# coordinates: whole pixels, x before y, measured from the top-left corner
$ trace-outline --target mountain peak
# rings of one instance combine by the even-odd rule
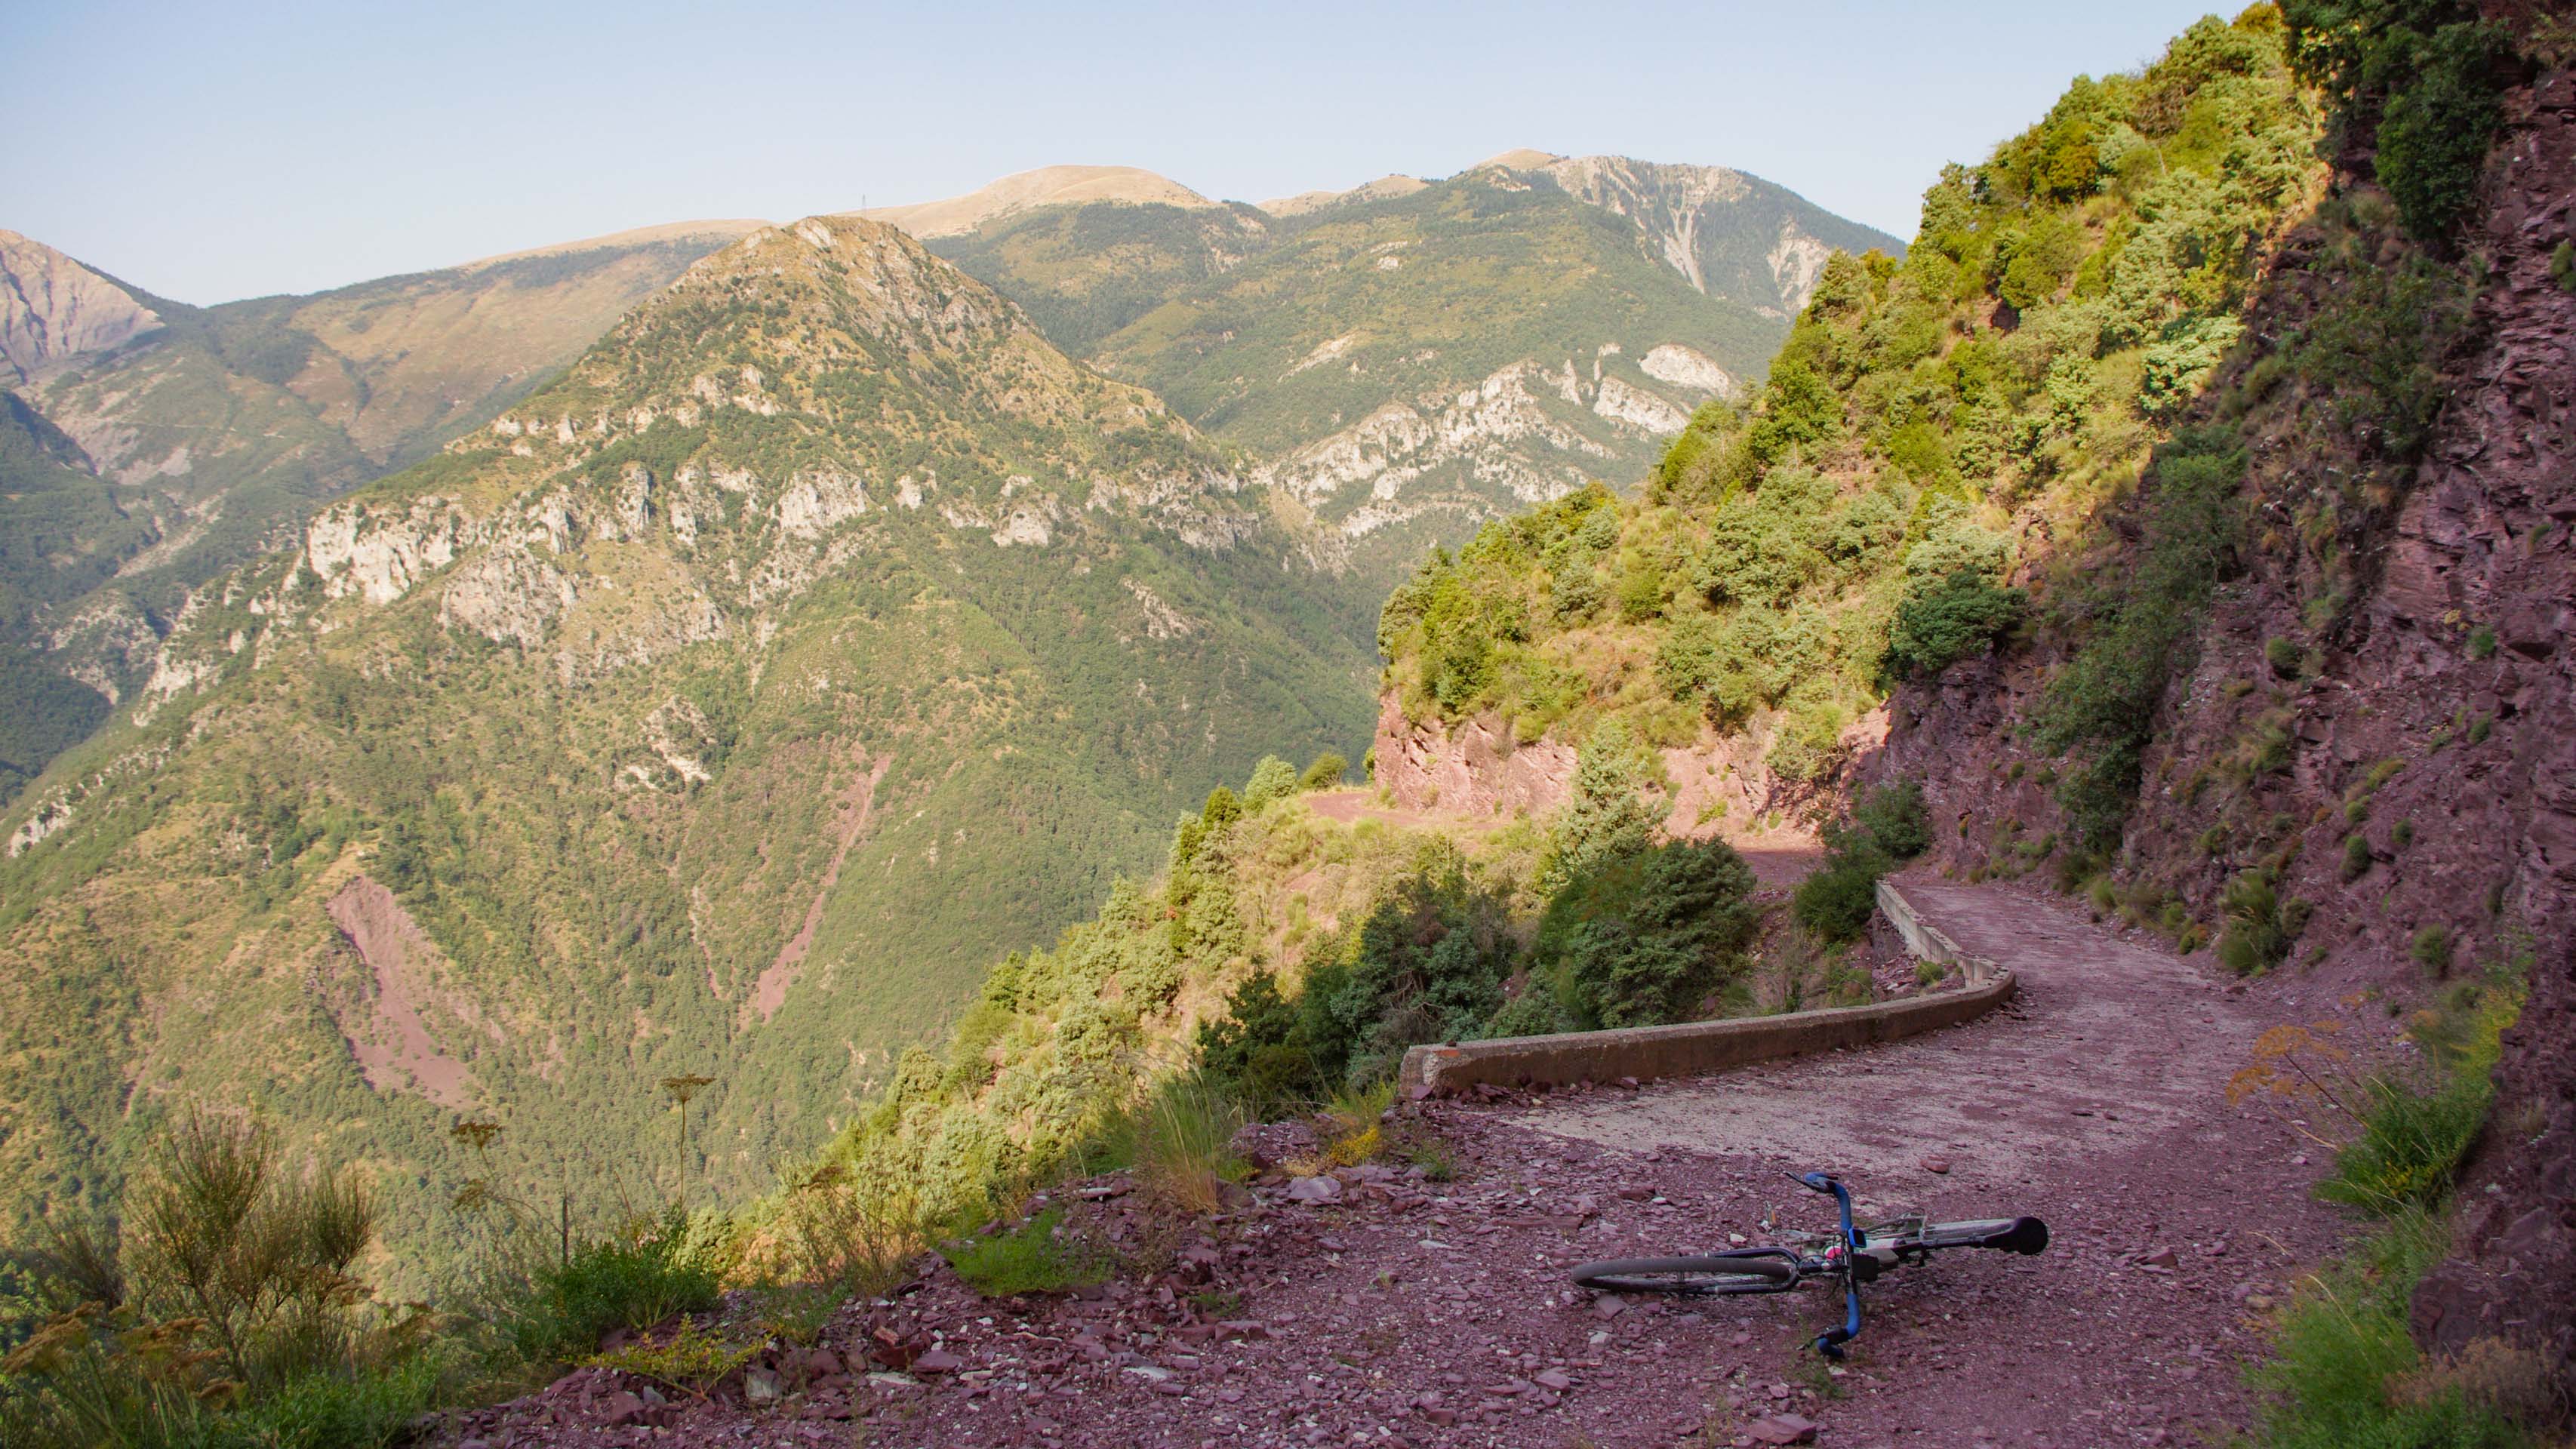
[[[1005,176],[973,192],[941,200],[848,213],[898,226],[918,237],[929,238],[960,234],[1004,217],[1046,206],[1106,202],[1171,205],[1188,209],[1216,208],[1216,202],[1168,178],[1140,168],[1116,166],[1055,165]]]
[[[1497,166],[1517,170],[1539,169],[1564,159],[1559,155],[1530,148],[1515,148],[1487,158],[1468,170],[1474,170]]]
[[[1293,217],[1341,203],[1360,203],[1404,197],[1426,189],[1430,183],[1411,175],[1392,173],[1344,191],[1314,190],[1258,203],[1258,209],[1275,217]]]
[[[110,280],[55,249],[10,230],[0,229],[0,371],[10,381],[22,381],[44,367],[85,354],[107,350],[162,325],[158,314]]]

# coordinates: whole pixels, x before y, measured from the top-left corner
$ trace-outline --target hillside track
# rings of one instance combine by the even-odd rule
[[[1112,1242],[1162,1241],[1168,1269],[1085,1293],[984,1302],[941,1267],[895,1302],[848,1308],[825,1339],[845,1368],[777,1409],[745,1410],[739,1397],[645,1410],[666,1426],[609,1425],[620,1383],[594,1370],[456,1428],[485,1444],[781,1444],[1127,1446],[1453,1445],[1612,1449],[1759,1443],[1789,1414],[1815,1422],[1819,1445],[2097,1446],[2221,1444],[2256,1408],[2242,1372],[2268,1339],[2267,1312],[2336,1245],[2345,1225],[2307,1192],[2324,1159],[2278,1112],[2227,1102],[2227,1080],[2273,1021],[2342,1016],[2353,1034],[2394,1028],[2364,1002],[2302,1001],[2294,979],[2259,997],[2032,891],[1920,881],[1906,891],[1934,925],[2022,974],[2022,998],[2006,1011],[1931,1037],[1691,1081],[1421,1103],[1396,1142],[1437,1139],[1455,1177],[1375,1163],[1293,1187],[1271,1174],[1216,1219],[1175,1231],[1114,1176],[1056,1198]],[[2040,1258],[1956,1253],[1869,1289],[1867,1327],[1843,1373],[1829,1376],[1805,1344],[1838,1310],[1830,1292],[1700,1302],[1599,1298],[1571,1287],[1566,1270],[1579,1260],[1713,1249],[1781,1225],[1823,1227],[1829,1205],[1782,1175],[1820,1167],[1845,1175],[1867,1206],[1958,1217],[2040,1214],[2057,1236]],[[870,1338],[936,1349],[896,1376],[867,1361]]]

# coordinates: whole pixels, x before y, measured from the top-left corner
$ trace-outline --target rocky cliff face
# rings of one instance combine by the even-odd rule
[[[1370,759],[1371,781],[1402,809],[1479,818],[1542,816],[1569,800],[1578,763],[1576,748],[1555,738],[1520,743],[1505,722],[1471,718],[1450,729],[1409,717],[1393,692],[1383,696]],[[1721,839],[1754,852],[1807,851],[1817,843],[1812,815],[1817,795],[1810,786],[1780,779],[1762,762],[1771,738],[1760,730],[1730,736],[1710,732],[1691,745],[1657,751],[1666,778],[1658,800],[1665,810],[1663,830],[1675,839]]]
[[[2576,737],[2565,726],[2576,694],[2576,298],[2551,273],[2551,254],[2576,227],[2576,84],[2563,69],[2510,96],[2508,133],[2493,155],[2484,212],[2466,240],[2488,269],[2454,353],[2440,360],[2445,398],[2421,462],[2377,485],[2399,501],[2383,527],[2345,542],[2367,565],[2342,613],[2320,609],[2316,559],[2285,538],[2324,490],[2384,467],[2374,435],[2287,407],[2251,432],[2249,484],[2271,534],[2257,539],[2196,637],[2196,667],[2170,691],[2120,857],[2124,877],[2179,899],[2190,917],[2215,922],[2226,882],[2286,847],[2277,893],[2305,916],[2280,987],[2317,1000],[2357,990],[2403,1002],[2494,964],[2529,967],[2531,997],[2505,1048],[2498,1100],[2462,1193],[2454,1257],[2425,1280],[2415,1302],[2419,1337],[2442,1353],[2497,1335],[2568,1363],[2576,1342],[2576,1146]],[[1923,780],[1934,805],[1940,858],[1951,871],[2016,874],[2033,867],[2065,837],[2050,766],[2023,736],[2055,660],[2046,655],[1964,665],[1890,700],[1892,732],[1861,773]],[[2336,297],[2313,264],[2324,243],[2313,227],[2291,238],[2250,325],[2258,337],[2290,337]],[[2358,1028],[2384,1051],[2402,1020]],[[2259,347],[2235,369],[2262,366]]]
[[[1656,163],[1615,156],[1538,159],[1530,153],[1512,153],[1495,164],[1544,175],[1571,194],[1635,223],[1648,249],[1703,293],[1746,302],[1778,318],[1793,316],[1807,304],[1827,257],[1837,250],[1902,252],[1895,240],[1837,217],[1774,185],[1724,167]]]

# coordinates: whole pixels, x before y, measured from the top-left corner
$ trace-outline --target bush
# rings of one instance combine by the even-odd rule
[[[1895,862],[1871,844],[1859,843],[1830,850],[1826,863],[1800,883],[1793,895],[1792,908],[1797,923],[1831,941],[1855,939],[1865,933],[1876,906],[1875,887],[1879,878],[1894,868]]]
[[[1299,790],[1314,791],[1336,789],[1342,784],[1349,767],[1349,761],[1338,752],[1326,751],[1317,756],[1299,778]]]
[[[2377,120],[2376,169],[2410,231],[2428,241],[2445,239],[2473,202],[2485,156],[2502,122],[2500,94],[2510,77],[2510,35],[2464,0],[2287,0],[2283,8],[2299,70],[2323,85],[2348,119]]]
[[[617,1350],[592,1356],[589,1365],[650,1379],[672,1389],[703,1399],[721,1380],[759,1355],[761,1343],[736,1344],[713,1330],[702,1328],[695,1319],[684,1318],[675,1333],[663,1340],[640,1339]]]
[[[2529,1442],[2489,1404],[2472,1397],[2461,1384],[2428,1376],[2407,1324],[2413,1288],[2444,1252],[2445,1238],[2437,1221],[2421,1210],[2409,1213],[2366,1241],[2346,1264],[2310,1280],[2284,1317],[2274,1358],[2253,1371],[2254,1382],[2270,1394],[2259,1442],[2267,1449],[2518,1449]]]
[[[2429,924],[2416,932],[2411,943],[2410,953],[2415,962],[2433,975],[2447,974],[2452,962],[2454,949],[2452,934],[2448,927],[2440,924]]]
[[[123,1199],[124,1232],[85,1226],[66,1228],[29,1260],[42,1300],[57,1311],[0,1364],[0,1442],[69,1448],[100,1443],[325,1446],[386,1444],[400,1436],[436,1387],[437,1368],[423,1356],[427,1317],[374,1310],[352,1270],[373,1244],[374,1204],[351,1176],[287,1174],[273,1136],[257,1122],[195,1115],[167,1132]]]
[[[1986,652],[1992,644],[2019,624],[2026,610],[2026,598],[2020,590],[1998,587],[1978,571],[1963,568],[1936,583],[1918,582],[1898,607],[1882,662],[1885,671],[1897,679],[1933,677],[1959,660]]]
[[[1502,982],[1511,974],[1518,954],[1505,901],[1469,875],[1457,847],[1443,840],[1427,845],[1331,957],[1310,962],[1290,1045],[1305,1052],[1326,1087],[1370,1083],[1392,1074],[1407,1046],[1473,1036],[1502,1004]]]
[[[1751,941],[1760,916],[1752,899],[1757,883],[1737,852],[1720,840],[1668,844],[1602,856],[1557,893],[1542,916],[1533,953],[1533,972],[1553,980],[1580,1022],[1607,1027],[1647,1025],[1686,1019]]]
[[[1189,1214],[1213,1213],[1221,1204],[1222,1183],[1241,1176],[1244,1165],[1232,1150],[1232,1140],[1244,1121],[1240,1108],[1216,1084],[1196,1074],[1172,1079],[1160,1085],[1137,1111],[1134,1125],[1136,1177],[1149,1199],[1162,1207]]]
[[[1273,801],[1297,792],[1301,775],[1287,761],[1276,756],[1265,756],[1257,764],[1248,781],[1242,799],[1243,809],[1248,812],[1257,811]]]
[[[1550,992],[1534,984],[1504,1005],[1487,1023],[1482,1034],[1486,1038],[1505,1038],[1559,1034],[1577,1029]]]
[[[2510,49],[2504,27],[2490,23],[2453,23],[2415,42],[2415,74],[2390,90],[2377,136],[2376,173],[2396,201],[2407,228],[2420,238],[2433,241],[2448,236],[2473,205],[2485,157],[2501,124],[2499,71]]]
[[[2084,749],[2088,756],[2061,776],[2058,797],[2087,848],[2100,855],[2116,849],[2136,795],[2144,754],[2168,684],[2189,657],[2195,623],[2220,578],[2235,566],[2244,516],[2236,495],[2247,458],[2238,440],[2223,429],[2196,429],[2179,435],[2157,452],[2151,470],[2155,486],[2147,501],[2143,548],[2129,568],[2096,580],[2078,612],[2091,622],[2069,665],[2052,680],[2036,717],[2038,741],[2050,750]]]
[[[2370,870],[2373,860],[2373,854],[2366,836],[2355,832],[2347,837],[2339,870],[2340,878],[2347,884],[2357,881]]]
[[[2231,879],[2222,893],[2221,904],[2224,925],[2217,949],[2222,964],[2239,976],[2250,976],[2269,969],[2286,957],[2293,934],[2286,928],[2271,872],[2267,868],[2246,871]]]
[[[1305,1037],[1299,1009],[1280,992],[1275,975],[1265,971],[1247,978],[1229,996],[1225,1012],[1200,1022],[1196,1042],[1199,1070],[1212,1086],[1236,1100],[1255,1120],[1271,1120],[1289,1108],[1315,1102],[1326,1088],[1325,1078]]]
[[[564,1260],[535,1268],[516,1294],[508,1329],[522,1357],[532,1362],[564,1361],[589,1354],[612,1329],[645,1329],[678,1313],[704,1312],[718,1305],[722,1286],[722,1254],[695,1232],[687,1209],[675,1202],[657,1218],[638,1220],[620,1235],[575,1248]]]
[[[1825,832],[1827,852],[1824,864],[1802,881],[1792,897],[1793,916],[1801,925],[1830,941],[1850,940],[1863,934],[1876,907],[1875,887],[1879,878],[1930,846],[1931,825],[1918,784],[1909,780],[1873,790],[1855,804],[1850,820],[1829,825]]]
[[[2300,671],[2302,662],[2301,652],[2296,644],[2286,638],[2274,637],[2266,642],[2264,652],[2267,665],[2276,677],[2284,679],[2295,678]]]
[[[2318,1184],[2319,1197],[2387,1215],[2434,1206],[2447,1191],[2482,1126],[2494,1092],[2492,1070],[2500,1054],[2501,1033],[2517,1019],[2524,993],[2520,983],[2498,978],[2482,983],[2458,983],[2435,1008],[2416,1015],[2408,1033],[2421,1050],[2432,1073],[2428,1082],[2382,1072],[2359,1082],[2354,1100],[2339,1103],[2360,1129],[2357,1136],[2337,1153],[2334,1172]]]

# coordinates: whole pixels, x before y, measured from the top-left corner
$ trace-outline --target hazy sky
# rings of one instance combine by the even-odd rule
[[[16,0],[0,8],[18,138],[0,151],[0,221],[142,287],[192,303],[319,288],[641,225],[699,217],[777,218],[954,195],[1005,173],[1057,162],[1146,166],[1218,198],[1255,200],[1397,172],[1445,176],[1510,147],[1731,165],[1787,186],[1836,211],[1908,237],[1920,192],[1944,160],[1970,161],[2041,114],[2070,77],[2139,65],[2205,8],[2175,0],[2006,0],[1516,4],[1045,7],[1013,4],[687,6],[627,0],[568,3],[315,4]]]

